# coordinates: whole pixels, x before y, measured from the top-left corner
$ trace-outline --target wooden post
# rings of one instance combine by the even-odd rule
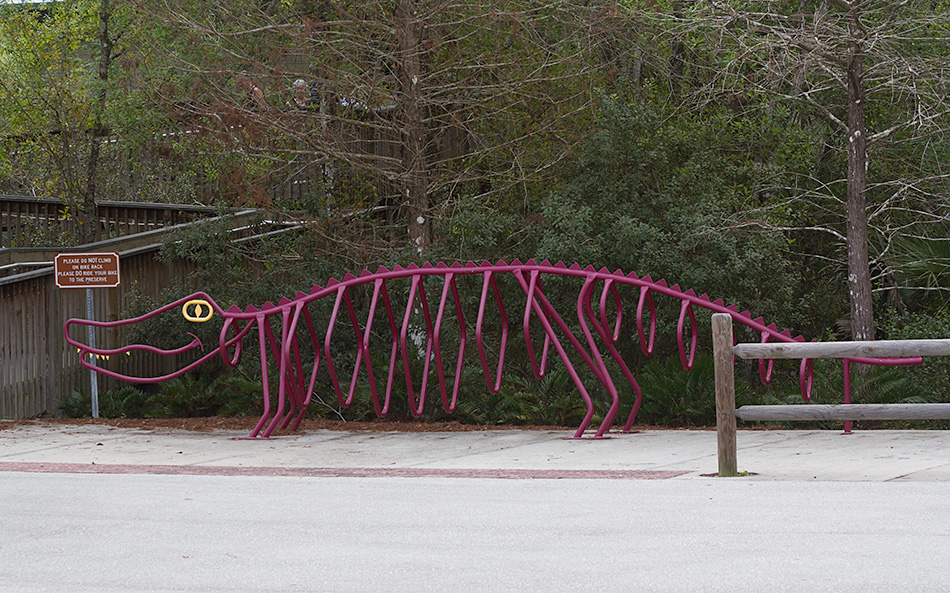
[[[47,369],[45,388],[45,411],[54,417],[59,415],[58,411],[64,395],[66,382],[64,378],[64,360],[63,355],[67,345],[64,339],[63,328],[63,309],[60,291],[55,285],[54,274],[49,274],[43,278],[43,285],[46,298],[45,302],[46,310],[45,322],[46,342],[46,349],[44,363]]]
[[[712,314],[712,331],[715,380],[719,477],[732,477],[738,475],[737,466],[735,399],[732,319],[730,315],[722,313]]]

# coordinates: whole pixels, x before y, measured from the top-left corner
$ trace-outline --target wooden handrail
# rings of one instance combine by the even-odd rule
[[[72,247],[52,248],[39,247],[33,248],[0,248],[0,265],[9,265],[15,263],[29,263],[46,262],[52,265],[52,261],[56,254],[67,252],[82,252],[105,251],[123,252],[151,245],[160,244],[175,231],[189,227],[195,222],[188,222],[177,225],[160,228],[135,234]],[[206,222],[227,221],[232,227],[249,223],[259,217],[259,211],[252,209],[246,209],[229,215],[205,219]]]

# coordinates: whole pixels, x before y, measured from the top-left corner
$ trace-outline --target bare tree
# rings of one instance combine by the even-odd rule
[[[395,0],[379,3],[355,3],[338,0],[270,3],[238,2],[201,11],[171,0],[149,2],[149,13],[194,42],[191,50],[167,56],[177,83],[154,86],[174,90],[155,95],[168,106],[184,106],[225,151],[240,150],[256,163],[270,163],[269,174],[292,177],[305,168],[332,175],[328,195],[336,205],[354,206],[360,201],[340,187],[348,172],[362,173],[378,181],[363,191],[372,198],[359,206],[381,206],[400,213],[411,246],[422,252],[433,242],[432,222],[462,193],[490,200],[545,178],[553,164],[569,155],[590,112],[592,89],[605,80],[604,47],[614,44],[623,16],[611,3],[567,0],[523,0],[505,3],[440,0]],[[234,81],[242,74],[253,81],[268,103],[266,108],[247,100],[247,85],[240,91]],[[292,82],[299,79],[312,87],[309,103],[300,108],[289,100]],[[189,97],[173,96],[187,87]]]
[[[697,71],[694,100],[751,102],[762,96],[767,101],[789,101],[801,113],[816,114],[831,126],[830,143],[847,154],[843,196],[838,194],[836,180],[824,180],[805,189],[795,187],[784,207],[818,199],[830,201],[843,223],[839,226],[817,223],[796,227],[772,226],[781,230],[821,230],[845,243],[852,333],[856,340],[875,339],[872,297],[874,259],[869,256],[869,243],[878,246],[877,258],[885,257],[893,238],[923,223],[945,221],[946,191],[950,183],[948,172],[930,164],[946,161],[946,148],[941,139],[950,129],[947,95],[950,90],[950,74],[948,70],[950,10],[946,2],[863,0],[801,0],[794,2],[770,0],[738,4],[713,0],[697,0],[675,15],[662,15],[676,39],[688,39],[709,51],[707,58],[690,64]],[[895,166],[884,162],[894,156],[917,159],[918,167]]]
[[[90,243],[97,235],[97,201],[100,172],[100,143],[108,133],[110,68],[116,56],[117,36],[109,30],[115,25],[110,0],[83,1],[39,8],[31,5],[8,7],[0,31],[3,48],[0,63],[0,115],[5,123],[3,137],[10,172],[4,176],[17,191],[66,199],[75,220],[81,223],[77,239]]]
[[[96,65],[96,74],[97,82],[94,99],[92,103],[92,121],[88,134],[89,147],[86,162],[86,181],[83,193],[84,233],[86,243],[95,240],[98,222],[97,207],[100,145],[103,137],[108,133],[103,121],[106,114],[110,71],[113,62],[116,58],[115,46],[120,36],[110,32],[113,11],[110,0],[99,0],[97,33],[95,38],[99,49]]]

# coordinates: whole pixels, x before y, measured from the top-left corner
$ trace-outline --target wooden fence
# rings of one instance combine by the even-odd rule
[[[89,373],[80,363],[74,352],[67,351],[62,326],[69,317],[86,317],[85,290],[56,288],[51,267],[0,279],[0,356],[2,372],[0,379],[0,417],[7,419],[26,418],[44,414],[55,415],[61,398],[75,390],[88,391]],[[118,288],[95,289],[95,319],[100,320],[114,320],[122,317],[122,311],[128,307],[130,293],[133,289],[144,295],[155,297],[176,278],[188,278],[194,267],[185,262],[163,263],[155,259],[159,246],[120,253],[121,284]],[[115,348],[123,342],[125,331],[97,332],[97,343],[107,348]],[[158,372],[163,361],[141,357],[134,362],[141,368],[124,370],[137,374]],[[114,387],[111,380],[100,375],[101,389]]]
[[[54,244],[55,238],[75,235],[77,218],[69,215],[69,205],[63,201],[57,199],[2,195],[0,199],[0,248],[20,248]],[[214,207],[192,205],[102,201],[97,204],[97,216],[99,223],[96,229],[96,240],[102,240],[135,234],[215,216],[220,212]]]
[[[880,357],[950,356],[950,339],[835,342],[746,343],[733,345],[732,316],[718,313],[712,315],[713,352],[715,372],[718,456],[719,476],[737,476],[736,418],[761,421],[860,420],[911,420],[950,419],[950,404],[885,404],[797,405],[747,405],[735,410],[734,357],[749,359],[796,359],[837,358],[847,360],[851,358]]]
[[[89,392],[89,371],[81,366],[76,352],[67,351],[62,326],[68,318],[86,316],[85,290],[56,288],[52,266],[0,279],[0,419],[17,419],[56,414],[62,398],[74,391]],[[188,281],[195,266],[186,261],[163,262],[155,258],[167,233],[176,227],[119,238],[60,251],[91,252],[118,252],[120,256],[120,287],[95,289],[95,319],[105,321],[126,318],[133,292],[157,299],[163,290],[177,280]],[[155,376],[171,372],[175,363],[167,357],[136,356],[119,362],[119,371],[134,376]],[[112,330],[97,329],[97,345],[102,348],[114,348],[127,344],[125,327]],[[10,252],[50,263],[56,250],[29,249],[25,250],[0,250],[0,262]],[[256,213],[248,211],[226,217],[232,228],[245,224]],[[105,390],[119,386],[115,380],[99,374],[99,390]],[[254,240],[255,236],[235,240]]]

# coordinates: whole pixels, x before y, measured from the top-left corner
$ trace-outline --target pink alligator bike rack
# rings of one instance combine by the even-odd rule
[[[268,438],[277,427],[296,430],[312,398],[322,361],[341,407],[352,405],[361,368],[365,371],[376,413],[383,418],[389,411],[396,370],[401,359],[412,416],[421,417],[425,407],[431,367],[434,362],[444,410],[450,414],[456,409],[469,330],[462,310],[457,281],[462,276],[481,276],[482,283],[474,334],[477,353],[488,389],[494,394],[500,389],[509,335],[508,315],[496,280],[510,273],[525,294],[520,326],[534,377],[544,377],[552,345],[583,399],[587,412],[573,438],[582,438],[594,415],[593,402],[571,359],[571,350],[590,370],[612,399],[609,410],[591,438],[605,438],[620,409],[619,393],[605,361],[605,353],[617,366],[637,396],[622,431],[630,432],[642,400],[642,390],[617,349],[624,312],[619,286],[639,288],[635,319],[636,331],[643,354],[653,354],[657,324],[654,294],[681,301],[676,336],[682,368],[691,370],[699,341],[694,306],[731,315],[735,321],[756,331],[763,341],[805,341],[730,305],[647,276],[560,263],[511,262],[425,265],[364,270],[358,277],[348,274],[340,281],[331,278],[325,287],[314,285],[309,293],[298,292],[294,298],[242,310],[235,305],[224,311],[209,295],[200,291],[136,318],[109,322],[69,319],[63,328],[67,342],[78,349],[83,366],[114,378],[139,383],[154,383],[178,377],[219,354],[228,367],[238,364],[244,340],[256,326],[263,381],[263,413],[248,438]],[[217,347],[175,372],[159,377],[132,377],[95,365],[92,359],[139,351],[176,356],[203,346],[197,337],[181,348],[164,350],[143,344],[114,349],[96,349],[70,338],[71,324],[113,327],[140,322],[179,307],[190,321],[205,321],[215,312],[224,319]],[[578,338],[544,294],[542,279],[546,274],[582,278],[575,311],[582,335]],[[354,370],[345,396],[332,358],[331,341],[343,308],[358,341]],[[384,307],[392,340],[382,401],[369,350],[372,328],[380,303]],[[458,322],[459,342],[453,385],[447,385],[440,341],[444,319],[451,306]],[[494,299],[501,328],[498,359],[492,370],[483,338],[488,300]],[[407,278],[410,283],[406,305],[399,324],[387,288],[387,281]],[[307,305],[324,298],[334,298],[331,315],[321,339]],[[349,293],[355,286],[373,285],[369,309],[362,326]],[[421,334],[410,335],[424,329],[423,371],[417,395],[411,373],[409,348],[423,350]],[[308,379],[301,361],[299,328],[313,342],[315,357]],[[442,278],[441,293],[434,318],[426,294],[424,279],[430,277]],[[803,400],[810,401],[813,373],[810,359],[801,361],[799,377]],[[268,377],[268,353],[278,362],[277,402],[274,411]],[[850,362],[891,365],[920,363],[920,359],[849,358]],[[536,354],[530,326],[533,316],[544,331],[540,360]],[[759,375],[764,384],[772,380],[774,361],[759,361]],[[413,313],[421,310],[424,328],[412,324]],[[279,319],[279,337],[272,328],[271,318]],[[607,315],[612,300],[615,314]]]

